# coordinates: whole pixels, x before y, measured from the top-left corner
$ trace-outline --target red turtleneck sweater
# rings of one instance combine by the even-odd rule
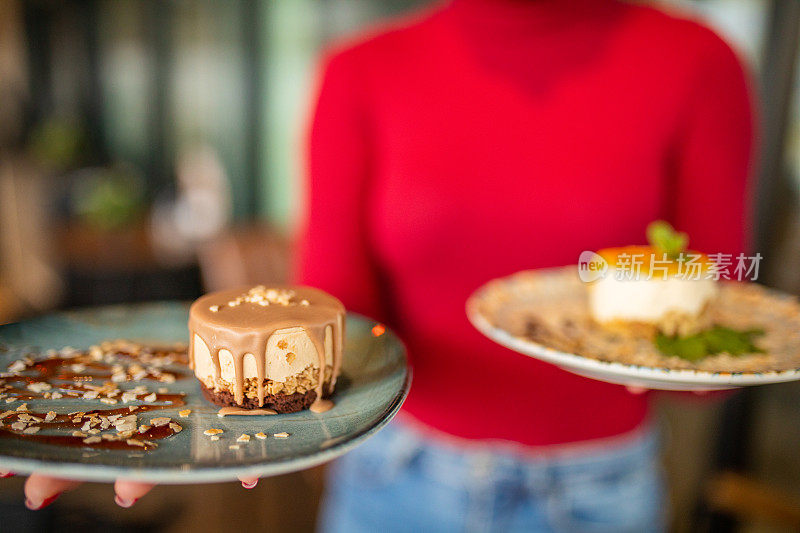
[[[406,341],[414,369],[414,382],[404,410],[419,421],[448,434],[473,439],[502,439],[530,445],[546,445],[608,437],[637,428],[647,415],[646,397],[629,394],[623,387],[585,379],[498,346],[480,335],[466,320],[463,304],[472,291],[488,280],[524,269],[574,264],[583,250],[643,242],[646,223],[662,217],[690,235],[692,247],[709,252],[738,252],[744,248],[746,179],[751,149],[751,115],[747,84],[739,62],[726,43],[706,28],[647,7],[602,0],[456,0],[425,15],[398,23],[327,54],[310,134],[308,216],[300,255],[298,280],[338,295],[348,308],[386,322]]]

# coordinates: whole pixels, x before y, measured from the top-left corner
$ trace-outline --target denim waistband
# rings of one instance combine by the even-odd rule
[[[388,460],[398,467],[412,460],[419,461],[420,472],[444,483],[458,485],[477,482],[490,476],[494,480],[506,478],[524,479],[533,486],[552,484],[555,480],[567,478],[580,478],[586,475],[596,476],[625,469],[631,469],[651,461],[656,455],[658,447],[658,433],[649,426],[632,433],[583,447],[565,446],[563,453],[556,447],[549,447],[541,454],[537,450],[501,443],[472,444],[463,446],[433,439],[401,421],[395,421],[373,438],[372,447],[380,447]]]

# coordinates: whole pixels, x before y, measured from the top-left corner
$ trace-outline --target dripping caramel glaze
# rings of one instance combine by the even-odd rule
[[[332,402],[323,399],[324,371],[326,366],[325,337],[327,328],[331,325],[333,366],[328,393],[332,392],[340,369],[342,354],[345,310],[343,304],[336,298],[320,290],[308,287],[296,286],[273,288],[280,291],[292,291],[292,301],[286,304],[274,303],[263,305],[249,301],[241,301],[242,297],[248,294],[249,288],[240,288],[208,294],[195,301],[190,308],[189,324],[190,336],[189,353],[190,367],[194,369],[193,347],[196,334],[207,345],[214,367],[215,389],[217,389],[221,374],[219,354],[221,350],[228,350],[234,359],[234,400],[241,405],[244,399],[244,359],[247,354],[253,354],[256,363],[258,390],[258,406],[263,408],[265,395],[264,384],[266,369],[267,344],[272,334],[279,330],[298,327],[305,331],[315,348],[319,359],[318,382],[315,389],[316,397],[310,409],[315,412],[322,412],[331,408]]]

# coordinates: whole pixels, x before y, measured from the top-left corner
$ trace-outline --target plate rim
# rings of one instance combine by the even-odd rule
[[[715,372],[693,369],[675,369],[602,360],[561,351],[513,334],[491,323],[479,309],[479,303],[490,285],[510,283],[514,277],[526,272],[553,273],[563,271],[572,265],[560,267],[526,270],[490,280],[482,285],[469,296],[465,305],[467,317],[471,324],[484,335],[493,341],[516,352],[556,365],[567,371],[575,373],[570,367],[588,371],[600,372],[611,377],[658,381],[695,386],[691,390],[697,390],[697,386],[726,386],[732,388],[800,380],[800,368],[761,372]],[[620,380],[612,382],[622,384]]]
[[[401,347],[403,362],[403,381],[399,389],[385,409],[380,413],[376,422],[325,449],[300,457],[273,463],[256,463],[243,466],[218,466],[189,469],[179,467],[131,468],[115,465],[68,462],[50,462],[40,459],[14,457],[0,454],[0,466],[20,476],[45,471],[49,475],[85,482],[112,482],[117,479],[173,485],[235,481],[238,477],[269,477],[304,470],[333,460],[361,444],[383,428],[393,419],[404,403],[409,393],[413,377],[413,371],[405,342],[388,326],[386,330]],[[65,309],[51,314],[58,314],[117,307],[160,305],[184,305],[189,302],[181,300],[161,300],[127,304],[114,304]],[[348,310],[346,314],[368,322],[380,322],[362,314]],[[49,315],[48,314],[6,324],[17,324]]]

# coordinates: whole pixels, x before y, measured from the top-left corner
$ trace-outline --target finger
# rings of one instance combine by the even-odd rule
[[[643,387],[638,386],[628,385],[627,387],[626,385],[626,390],[631,393],[636,395],[640,395],[645,393],[649,390],[648,389]]]
[[[25,482],[24,492],[26,497],[25,506],[32,510],[42,509],[54,501],[63,492],[74,488],[82,483],[78,481],[70,480],[51,477],[39,474],[32,474]]]
[[[243,488],[247,489],[251,489],[255,488],[258,482],[259,478],[257,477],[253,477],[237,476],[241,483]]]
[[[135,502],[149,492],[156,484],[132,481],[118,480],[115,483],[115,502],[121,507],[128,508],[135,504]]]

